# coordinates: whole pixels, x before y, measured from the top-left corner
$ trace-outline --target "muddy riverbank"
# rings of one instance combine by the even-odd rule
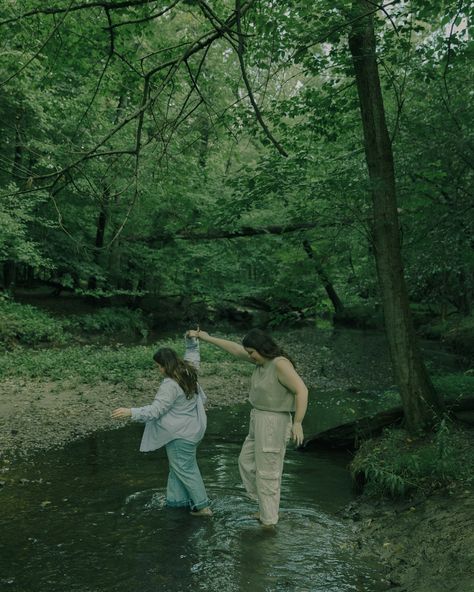
[[[356,525],[354,546],[356,552],[372,560],[377,559],[385,571],[384,578],[390,588],[402,592],[474,592],[474,492],[473,487],[454,486],[437,491],[428,496],[399,500],[357,500],[347,508],[345,516]]]

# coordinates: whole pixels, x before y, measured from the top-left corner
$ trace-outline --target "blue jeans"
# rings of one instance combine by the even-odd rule
[[[197,445],[184,439],[174,439],[166,445],[166,451],[169,463],[169,473],[167,487],[167,505],[171,507],[185,507],[194,510],[200,510],[210,505],[203,481],[197,462],[196,455]]]

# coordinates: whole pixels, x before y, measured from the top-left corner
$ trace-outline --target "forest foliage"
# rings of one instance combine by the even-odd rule
[[[372,219],[358,103],[347,39],[352,20],[350,1],[307,0],[278,3],[270,1],[134,0],[112,2],[9,0],[0,9],[2,77],[0,103],[0,256],[5,290],[44,285],[97,299],[112,298],[127,304],[151,299],[179,298],[183,306],[219,307],[245,302],[281,316],[294,309],[304,314],[334,310],[334,300],[328,297],[328,285],[346,307],[379,302],[373,254]],[[380,75],[394,154],[404,266],[411,300],[446,313],[470,314],[474,290],[473,175],[474,156],[472,34],[468,4],[458,0],[396,1],[374,6]]]

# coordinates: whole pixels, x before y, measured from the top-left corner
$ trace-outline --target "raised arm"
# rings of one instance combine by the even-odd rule
[[[201,340],[216,346],[241,359],[254,363],[254,362],[242,345],[232,341],[211,336],[206,331],[200,330],[190,330],[186,333],[191,337],[196,337]]]
[[[195,337],[189,335],[189,332],[186,332],[185,337],[185,348],[184,360],[188,362],[194,366],[198,372],[200,368],[200,355],[199,340]]]
[[[292,436],[293,440],[298,446],[302,444],[304,439],[302,424],[307,408],[308,398],[308,390],[305,384],[294,368],[290,361],[282,357],[276,361],[277,376],[279,381],[289,390],[295,394],[295,412],[292,430]]]

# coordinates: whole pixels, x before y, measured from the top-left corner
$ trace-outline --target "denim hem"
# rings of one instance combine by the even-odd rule
[[[190,500],[178,501],[174,501],[166,500],[166,504],[168,507],[172,507],[177,508],[184,507],[188,508],[192,505]]]
[[[210,504],[209,500],[207,498],[206,500],[200,503],[195,504],[191,504],[191,510],[194,511],[198,511],[209,506]]]

